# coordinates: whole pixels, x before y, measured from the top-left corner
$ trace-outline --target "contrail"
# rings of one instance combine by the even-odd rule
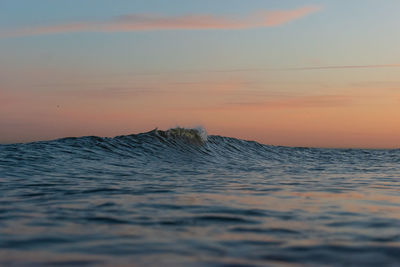
[[[343,69],[360,69],[393,68],[399,68],[400,64],[384,64],[380,65],[339,65],[321,66],[299,67],[277,68],[257,68],[239,69],[223,70],[219,70],[209,71],[212,72],[255,72],[276,71],[297,71],[318,70]]]

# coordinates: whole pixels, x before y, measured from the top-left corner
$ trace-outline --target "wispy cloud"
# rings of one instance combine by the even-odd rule
[[[380,65],[347,65],[329,66],[325,66],[305,67],[291,68],[281,69],[284,70],[311,70],[338,69],[365,69],[388,68],[396,68],[400,67],[400,64],[382,64]]]
[[[320,71],[329,70],[351,70],[374,69],[396,68],[400,68],[400,64],[371,64],[369,65],[336,65],[314,66],[286,67],[278,68],[248,68],[226,69],[213,69],[205,70],[207,69],[189,70],[161,71],[155,72],[156,71],[142,72],[132,72],[128,74],[131,76],[144,76],[163,75],[182,74],[205,73],[228,73],[265,72],[282,72],[311,71],[315,71],[322,70]]]
[[[233,30],[254,28],[273,27],[278,26],[301,18],[321,10],[323,8],[316,6],[308,6],[290,10],[270,10],[254,13],[244,18],[229,16],[218,16],[207,14],[196,14],[176,16],[168,16],[156,14],[143,14],[139,13],[120,16],[107,21],[91,21],[42,26],[35,26],[11,30],[0,32],[0,37],[12,37],[50,34],[74,32],[128,32],[143,31],[166,30],[196,30],[219,29]]]
[[[364,99],[361,97],[354,95],[311,95],[295,96],[273,95],[267,96],[260,100],[256,100],[253,98],[249,98],[249,100],[240,101],[233,101],[208,105],[198,106],[197,107],[191,106],[190,108],[184,107],[178,107],[177,109],[182,110],[208,112],[219,112],[223,111],[232,112],[257,112],[269,110],[289,110],[312,109],[321,111],[326,108],[329,109],[339,109],[354,106],[360,104]]]
[[[347,95],[310,95],[306,96],[276,97],[278,98],[257,102],[233,102],[227,103],[221,108],[226,109],[235,108],[233,109],[242,108],[246,109],[253,108],[271,109],[282,108],[315,108],[336,107],[340,107],[349,105],[354,104],[355,97]]]
[[[279,68],[253,68],[233,69],[217,70],[207,71],[210,72],[256,72],[277,71],[297,71],[320,70],[333,70],[338,69],[336,70],[345,69],[368,69],[391,68],[400,68],[400,64],[377,64],[373,65],[338,65],[316,66],[295,67]]]

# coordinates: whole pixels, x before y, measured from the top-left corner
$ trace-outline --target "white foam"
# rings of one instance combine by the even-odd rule
[[[204,128],[206,127],[200,126],[196,126],[198,127],[193,128],[198,131],[199,135],[204,143],[205,141],[206,143],[208,136],[208,134],[206,129]]]

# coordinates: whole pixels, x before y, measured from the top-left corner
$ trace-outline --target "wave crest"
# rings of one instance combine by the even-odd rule
[[[199,127],[191,129],[179,127],[175,127],[177,128],[171,128],[165,131],[161,130],[155,129],[155,133],[165,138],[180,138],[193,143],[200,144],[204,144],[207,140],[208,134],[207,136],[207,132],[204,127]]]

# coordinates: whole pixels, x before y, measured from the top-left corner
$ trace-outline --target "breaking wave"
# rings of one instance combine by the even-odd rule
[[[232,158],[260,159],[264,160],[268,159],[273,160],[283,161],[291,159],[314,160],[318,159],[325,161],[334,158],[339,161],[344,158],[354,155],[363,160],[371,160],[375,157],[376,153],[387,154],[395,153],[396,150],[339,149],[327,149],[296,147],[289,147],[266,145],[253,141],[248,141],[235,138],[212,135],[208,136],[206,130],[202,127],[191,129],[178,127],[165,130],[158,130],[157,128],[148,132],[136,134],[117,136],[113,138],[93,136],[77,137],[70,137],[49,141],[42,141],[22,144],[0,145],[0,152],[21,152],[20,156],[26,158],[43,155],[50,152],[53,154],[49,158],[62,154],[90,155],[107,156],[117,155],[128,157],[145,156],[149,157],[154,156],[161,159],[163,155],[169,158],[175,156],[188,156],[188,153],[197,154],[203,157]],[[11,156],[16,154],[8,154]]]
[[[248,170],[252,168],[266,168],[275,164],[293,164],[313,167],[330,163],[335,163],[339,164],[360,162],[367,165],[382,161],[398,163],[400,158],[390,155],[396,155],[399,150],[372,150],[350,149],[326,149],[274,146],[261,144],[257,142],[213,135],[208,136],[206,130],[202,128],[188,129],[178,127],[164,131],[156,129],[145,133],[118,136],[113,138],[93,136],[64,138],[50,141],[44,141],[22,144],[0,145],[0,166],[10,175],[14,175],[22,169],[34,169],[33,173],[38,171],[35,167],[42,166],[45,170],[52,166],[58,166],[60,170],[68,170],[64,164],[74,164],[83,168],[97,164],[103,166],[109,164],[129,164],[138,168],[151,165],[155,168],[168,164],[174,164],[178,167],[182,164],[208,164],[207,168],[215,167],[221,169],[226,168]]]

